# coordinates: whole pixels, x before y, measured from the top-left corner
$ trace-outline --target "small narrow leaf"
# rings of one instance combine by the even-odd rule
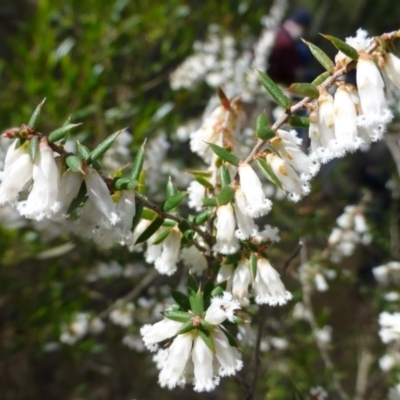
[[[253,252],[250,257],[250,269],[253,281],[254,281],[257,275],[257,265],[258,261],[256,256]]]
[[[41,112],[41,109],[46,100],[47,99],[43,99],[43,100],[36,108],[32,114],[27,125],[30,129],[35,130],[39,121],[40,116]]]
[[[193,274],[189,274],[187,284],[188,292],[194,292],[194,293],[198,291],[198,284],[196,279]]]
[[[77,149],[78,153],[83,159],[87,160],[90,155],[90,151],[86,146],[82,144],[78,141],[77,144]]]
[[[225,165],[221,165],[220,169],[221,185],[223,187],[230,185],[231,181],[231,179],[230,174],[228,169]]]
[[[192,319],[192,315],[187,312],[183,311],[175,310],[166,310],[168,311],[164,311],[163,314],[166,318],[176,321],[181,322],[187,322]]]
[[[315,78],[312,82],[312,84],[316,86],[320,85],[324,82],[329,78],[331,74],[328,72],[324,72]]]
[[[51,143],[54,143],[62,139],[66,136],[68,135],[69,131],[76,127],[82,125],[80,124],[69,124],[61,127],[51,132],[48,137],[48,141]]]
[[[74,172],[83,172],[82,167],[82,160],[78,157],[73,154],[69,154],[66,158],[65,163],[66,161],[67,166]]]
[[[204,342],[211,351],[214,355],[215,353],[215,345],[210,332],[205,330],[204,328],[199,330],[199,335]]]
[[[212,291],[211,293],[211,297],[222,297],[224,292],[224,291],[220,286],[216,286]]]
[[[37,136],[34,136],[29,142],[29,154],[32,161],[33,163],[35,160],[36,156],[39,145],[39,140]]]
[[[137,180],[142,170],[144,159],[145,152],[144,150],[146,142],[146,140],[139,149],[134,159],[132,169],[129,175],[130,179],[135,179]]]
[[[199,226],[200,225],[201,225],[209,219],[210,219],[212,215],[212,211],[210,210],[204,210],[204,211],[195,216],[194,221],[195,225]]]
[[[281,183],[275,174],[272,169],[263,159],[259,158],[255,159],[256,164],[265,177],[280,188],[282,188]]]
[[[124,132],[121,130],[116,132],[108,137],[103,141],[92,151],[87,159],[89,164],[90,164],[97,160],[106,153],[106,152],[112,145],[114,141],[121,132]]]
[[[334,69],[335,65],[334,63],[324,51],[317,46],[303,39],[302,40],[309,48],[311,52],[317,60],[326,70],[330,72]]]
[[[209,207],[214,207],[218,206],[218,203],[216,198],[203,198],[202,201],[204,206]]]
[[[238,347],[238,344],[235,337],[222,325],[221,327],[222,332],[224,333],[227,338],[230,345],[230,346],[234,347]]]
[[[79,206],[82,202],[86,201],[85,198],[87,199],[87,191],[86,186],[84,180],[82,183],[79,191],[78,194],[71,203],[67,212],[67,216],[68,215],[75,211]]]
[[[153,245],[157,245],[163,242],[169,235],[171,231],[171,229],[166,229],[166,230],[157,236],[151,244]]]
[[[164,212],[167,212],[179,206],[184,199],[186,197],[187,193],[186,191],[180,191],[169,197],[163,202],[162,207],[161,207]]]
[[[136,209],[135,214],[132,221],[132,230],[134,230],[140,221],[142,214],[142,213],[144,209],[144,205],[142,201],[138,200],[136,202]]]
[[[290,85],[290,86],[287,90],[292,93],[296,94],[303,97],[318,98],[319,96],[319,91],[315,85],[307,83],[295,83]]]
[[[132,190],[136,188],[138,184],[138,181],[136,180],[132,180],[129,178],[118,178],[118,179],[114,181],[114,185],[115,189],[120,190]]]
[[[222,189],[217,198],[218,204],[219,206],[228,204],[232,199],[235,193],[235,191],[232,187],[228,186],[227,186]]]
[[[211,143],[209,143],[209,145],[214,153],[220,157],[222,159],[227,162],[236,166],[238,166],[240,161],[239,158],[227,150],[215,144]]]
[[[213,189],[213,185],[206,179],[201,176],[195,176],[195,180],[205,187],[205,188],[212,189]]]
[[[186,311],[190,310],[190,304],[188,296],[187,296],[181,292],[178,291],[173,289],[170,289],[171,295],[174,300],[179,306],[182,309]]]
[[[155,219],[157,214],[152,210],[145,208],[147,209],[144,209],[142,214],[142,218],[147,220],[151,220],[151,221]]]
[[[193,321],[191,320],[188,321],[182,325],[182,327],[178,330],[177,335],[182,334],[188,333],[189,332],[194,329]]]
[[[268,140],[275,136],[275,132],[270,128],[268,118],[266,114],[267,113],[261,113],[258,117],[256,123],[256,134],[257,138],[264,140]]]
[[[291,105],[291,102],[288,96],[286,96],[279,86],[270,78],[263,72],[259,70],[257,70],[259,77],[260,80],[263,85],[276,102],[281,106],[286,109],[289,109]]]
[[[206,178],[210,178],[212,177],[212,173],[210,171],[196,170],[189,170],[188,172],[194,176],[194,177],[199,176]]]
[[[340,51],[346,55],[350,58],[354,60],[358,59],[359,55],[356,49],[340,39],[336,37],[329,35],[324,35],[322,34],[323,37],[328,40]]]
[[[191,308],[191,309],[195,315],[201,316],[204,312],[204,303],[203,294],[200,290],[196,292],[191,292],[189,295],[189,300]]]
[[[147,240],[160,228],[163,223],[164,220],[159,217],[155,219],[139,237],[134,244],[138,244],[143,242]]]
[[[169,177],[166,188],[166,194],[167,198],[168,198],[176,194],[177,193],[177,189],[176,188],[172,182],[171,177]]]
[[[204,300],[204,307],[206,310],[210,306],[211,300],[211,294],[214,288],[214,284],[212,280],[208,280],[205,285],[204,288],[203,292]]]
[[[288,122],[291,126],[303,128],[309,128],[310,122],[308,117],[295,116],[291,116],[288,121]]]

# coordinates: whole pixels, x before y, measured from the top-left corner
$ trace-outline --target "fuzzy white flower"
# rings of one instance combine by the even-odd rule
[[[232,292],[236,299],[237,299],[243,304],[248,304],[248,288],[251,281],[251,276],[249,263],[249,259],[242,259],[238,264],[235,270],[233,275],[232,288]]]
[[[116,210],[118,217],[119,221],[114,229],[116,229],[118,238],[121,244],[124,244],[130,241],[132,236],[132,230],[131,232],[133,218],[135,215],[136,210],[135,197],[135,192],[133,191],[123,190],[120,195],[120,198],[116,206]]]
[[[238,229],[235,234],[239,240],[245,240],[257,234],[257,227],[254,222],[253,218],[247,215],[248,205],[246,197],[244,193],[240,187],[235,192],[235,202],[234,206],[235,210],[235,214],[238,226]]]
[[[216,297],[212,298],[210,306],[207,310],[204,318],[206,322],[215,325],[219,325],[227,319],[233,323],[234,317],[234,310],[240,309],[240,305],[238,301],[233,298],[232,294],[228,292],[224,292],[223,297]]]
[[[400,313],[394,313],[382,312],[379,316],[379,324],[381,327],[379,334],[383,343],[388,343],[394,341],[400,340]]]
[[[217,230],[216,239],[216,243],[214,246],[214,250],[222,254],[233,254],[239,250],[239,245],[238,241],[235,236],[235,219],[232,206],[229,202],[227,205],[223,205],[218,207],[217,212],[217,221],[216,226]]]
[[[134,309],[134,304],[132,303],[128,303],[120,306],[111,311],[109,315],[110,320],[116,325],[118,325],[124,327],[128,327],[132,325],[133,321],[133,317],[132,313]]]
[[[391,53],[387,53],[382,55],[382,56],[379,60],[379,65],[382,69],[390,81],[393,85],[400,89],[400,59]]]
[[[183,248],[181,252],[181,258],[184,264],[188,266],[193,273],[200,274],[207,269],[207,261],[204,255],[194,246],[188,246],[190,247]]]
[[[205,196],[206,190],[205,192],[205,187],[198,182],[196,181],[192,181],[189,186],[188,189],[188,203],[189,207],[195,209],[196,211],[200,211],[203,209],[203,205],[202,200]]]
[[[161,243],[161,252],[159,257],[155,261],[155,267],[160,274],[171,275],[176,272],[177,268],[177,263],[179,255],[180,246],[182,235],[180,231],[176,228],[173,228],[170,232],[166,239]]]
[[[158,347],[158,343],[176,335],[180,328],[182,327],[183,323],[171,320],[166,318],[152,325],[148,324],[143,326],[140,331],[145,345],[148,350],[152,351],[156,351]]]

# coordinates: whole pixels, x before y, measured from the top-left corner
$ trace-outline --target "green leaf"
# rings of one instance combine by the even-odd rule
[[[291,107],[291,102],[289,98],[284,93],[278,85],[270,78],[263,72],[259,70],[257,70],[259,77],[260,80],[263,85],[276,102],[281,106],[287,110]]]
[[[329,78],[331,74],[328,72],[324,72],[315,78],[312,82],[312,84],[316,86],[320,85],[324,82]]]
[[[221,328],[222,332],[224,333],[227,338],[230,345],[230,346],[235,347],[236,347],[237,349],[238,345],[236,338],[227,330],[225,326],[222,325]]]
[[[256,123],[256,134],[257,138],[264,140],[268,140],[274,137],[275,136],[275,132],[270,128],[268,118],[266,114],[267,113],[261,113],[258,117]]]
[[[273,171],[271,167],[267,164],[265,160],[261,158],[258,158],[254,160],[256,164],[265,177],[280,188],[282,188],[281,183]]]
[[[78,157],[73,154],[69,154],[66,158],[65,163],[66,161],[67,166],[74,172],[83,172],[82,167],[82,160]]]
[[[46,98],[42,100],[42,101],[36,108],[32,114],[27,125],[31,130],[35,130],[39,121],[40,116],[41,112],[41,109],[44,104],[46,100]]]
[[[223,163],[220,168],[220,172],[221,184],[222,187],[226,187],[226,186],[230,185],[231,181],[230,174],[228,169]]]
[[[69,131],[76,127],[82,125],[80,124],[69,124],[61,127],[51,132],[48,137],[48,141],[51,143],[54,143],[62,139],[66,136],[68,135]]]
[[[198,226],[201,225],[211,218],[212,214],[213,214],[211,210],[205,210],[195,216],[194,220],[194,224]]]
[[[181,308],[186,311],[190,310],[190,304],[188,296],[187,296],[181,292],[178,291],[173,289],[170,289],[171,295],[174,300],[179,306]]]
[[[211,293],[211,297],[222,297],[224,292],[224,291],[221,286],[217,285],[219,286],[217,286],[213,289]]]
[[[228,204],[232,199],[235,193],[235,191],[232,187],[228,186],[225,186],[221,191],[218,196],[217,198],[218,204],[219,206]]]
[[[202,316],[204,312],[204,304],[203,293],[199,290],[196,292],[191,292],[189,295],[189,300],[191,308],[191,309],[195,315]]]
[[[334,63],[329,57],[326,53],[317,46],[303,39],[302,40],[309,48],[311,52],[317,60],[327,71],[332,72],[334,69],[335,65]]]
[[[250,270],[252,277],[253,281],[255,280],[257,273],[257,267],[258,261],[257,257],[253,252],[250,257]]]
[[[188,321],[182,325],[182,327],[177,331],[177,335],[182,334],[188,333],[189,332],[195,328],[192,320],[190,320]]]
[[[180,191],[172,195],[165,200],[162,205],[162,211],[167,212],[179,206],[184,199],[186,197],[187,193],[186,191]]]
[[[182,322],[188,322],[193,316],[187,312],[183,311],[175,310],[167,310],[169,311],[164,311],[162,314],[167,318],[175,321]]]
[[[204,308],[207,310],[211,302],[211,294],[215,287],[213,282],[211,279],[207,281],[204,287],[203,293],[204,301]]]
[[[213,189],[213,185],[206,179],[201,176],[195,176],[195,180],[205,187],[209,189]]]
[[[142,201],[138,200],[136,202],[136,207],[135,214],[132,221],[132,230],[134,230],[140,221],[144,209],[144,205]]]
[[[123,130],[121,130],[116,132],[108,137],[103,141],[92,151],[87,159],[88,163],[90,164],[97,160],[107,152],[107,151],[112,145],[114,141],[117,137]]]
[[[161,243],[167,238],[171,231],[171,229],[166,229],[165,231],[160,234],[152,241],[152,245],[156,245]]]
[[[193,274],[189,274],[187,284],[188,292],[193,291],[191,292],[195,292],[194,293],[198,291],[198,284],[196,279]]]
[[[135,157],[133,164],[132,169],[129,175],[129,178],[137,180],[142,170],[144,159],[145,153],[144,149],[146,142],[146,140],[139,149]]]
[[[188,221],[184,220],[182,221],[178,224],[178,227],[182,233],[184,233],[189,230],[191,230],[191,226]]]
[[[289,116],[288,122],[291,126],[303,128],[309,128],[310,122],[308,117],[295,116],[291,116],[290,118]]]
[[[194,176],[195,177],[200,176],[206,178],[211,178],[212,174],[210,171],[200,170],[189,170],[188,172]]]
[[[84,145],[82,145],[78,140],[77,145],[77,149],[78,153],[83,159],[87,160],[90,155],[90,150]]]
[[[162,225],[168,227],[173,227],[178,223],[175,220],[169,219],[165,219]]]
[[[208,143],[214,153],[220,157],[223,160],[227,162],[236,166],[238,166],[240,161],[239,158],[224,148],[212,143]]]
[[[29,154],[32,162],[34,162],[36,157],[37,152],[39,145],[39,140],[37,136],[34,136],[29,142]]]
[[[215,353],[215,346],[214,342],[212,338],[211,332],[207,331],[202,326],[199,330],[199,335],[204,342],[207,346],[212,352],[214,355]]]
[[[340,39],[336,37],[329,35],[324,35],[322,34],[323,37],[328,40],[340,51],[350,58],[354,60],[357,60],[359,56],[357,50]]]
[[[145,208],[147,209],[144,209],[142,214],[142,218],[148,220],[153,220],[156,216],[157,214],[152,210]]]
[[[119,178],[114,181],[114,185],[115,189],[120,190],[132,190],[136,188],[138,184],[138,181],[136,180],[132,180],[129,178]]]
[[[85,199],[87,195],[87,191],[86,186],[84,181],[83,180],[79,191],[78,194],[73,200],[70,205],[68,209],[67,214],[68,215],[75,211],[83,201],[87,201]]]
[[[203,198],[202,201],[204,206],[209,207],[214,207],[218,206],[218,203],[216,198]]]
[[[177,193],[177,189],[176,188],[173,184],[171,178],[172,177],[169,177],[166,188],[166,194],[167,198],[168,198],[176,194]]]
[[[318,98],[319,96],[319,91],[317,87],[315,85],[307,83],[292,83],[287,90],[292,93],[296,94],[303,97]]]
[[[157,217],[147,228],[139,237],[134,244],[138,244],[143,242],[147,240],[160,228],[163,223],[163,219],[159,217]]]

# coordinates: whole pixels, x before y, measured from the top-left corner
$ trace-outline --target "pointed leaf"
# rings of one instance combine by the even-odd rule
[[[215,345],[210,332],[205,330],[204,328],[200,329],[199,330],[199,335],[204,342],[207,346],[212,352],[214,355],[215,353]]]
[[[232,187],[228,186],[225,186],[221,191],[218,196],[217,198],[218,204],[219,206],[228,204],[232,199],[235,193],[235,191]]]
[[[206,188],[211,189],[213,189],[213,185],[206,179],[201,176],[195,176],[195,180]]]
[[[108,137],[97,146],[90,154],[87,160],[88,160],[89,165],[90,164],[97,160],[107,152],[107,151],[112,145],[114,141],[117,137],[123,130],[121,130],[116,132]]]
[[[205,210],[195,216],[194,221],[195,225],[199,226],[206,222],[207,220],[211,218],[212,214],[212,211],[210,210]]]
[[[311,52],[317,60],[326,70],[330,72],[334,69],[335,65],[334,63],[324,51],[317,46],[303,39],[301,40],[307,45],[308,45]]]
[[[157,214],[152,210],[145,208],[147,209],[144,209],[142,214],[142,218],[147,220],[151,220],[155,219]]]
[[[194,177],[199,176],[206,178],[210,178],[212,177],[212,173],[210,171],[200,170],[189,170],[188,172],[194,176]]]
[[[135,214],[132,221],[132,228],[130,229],[134,230],[140,221],[144,207],[144,206],[143,202],[137,199],[136,200],[136,207]]]
[[[302,128],[309,128],[310,122],[308,117],[295,116],[291,116],[288,121],[288,123],[292,126]]]
[[[315,85],[307,83],[293,83],[295,84],[291,84],[287,90],[292,93],[296,94],[303,97],[318,98],[319,96],[319,91]]]
[[[29,142],[29,154],[32,162],[36,161],[35,160],[39,144],[39,140],[37,136],[34,136]]]
[[[240,161],[239,158],[224,148],[212,143],[208,143],[214,153],[220,157],[222,159],[227,162],[236,166],[238,166]]]
[[[191,225],[187,222],[189,221],[184,220],[182,221],[178,224],[178,227],[182,233],[184,233],[189,230],[191,230]]]
[[[118,178],[118,179],[114,181],[114,185],[115,189],[120,190],[132,190],[136,188],[138,184],[138,181],[136,180],[132,180],[129,178]]]
[[[268,140],[274,137],[275,136],[275,132],[270,128],[268,118],[266,114],[267,113],[261,113],[258,117],[256,123],[256,134],[257,138],[264,140]]]
[[[204,288],[203,292],[204,298],[204,307],[206,310],[210,306],[211,300],[211,294],[214,289],[214,284],[212,280],[208,280],[205,285]]]
[[[270,166],[261,158],[254,159],[257,166],[267,179],[269,180],[280,188],[282,188],[281,183],[275,174]]]
[[[250,271],[252,276],[252,280],[254,281],[257,275],[257,267],[258,261],[257,257],[253,252],[250,257]]]
[[[167,238],[171,231],[171,229],[166,229],[166,230],[157,236],[151,244],[153,245],[157,245],[161,243]]]
[[[79,191],[78,194],[71,203],[67,212],[67,216],[68,215],[75,211],[79,206],[82,202],[86,201],[87,197],[87,191],[86,186],[84,180],[82,183]]]
[[[312,82],[312,84],[316,86],[320,85],[324,82],[329,78],[331,74],[328,72],[324,72],[315,78]]]
[[[186,197],[187,193],[186,191],[179,191],[164,201],[161,208],[165,212],[167,212],[179,206],[184,199]]]
[[[76,127],[82,125],[80,124],[70,124],[60,127],[60,128],[53,131],[48,135],[48,140],[50,143],[54,143],[62,139],[66,136],[68,135],[69,131]]]
[[[176,290],[172,289],[170,289],[171,295],[174,300],[179,306],[182,309],[186,311],[190,310],[190,304],[188,296]]]
[[[197,281],[194,276],[193,274],[189,274],[187,284],[188,292],[194,292],[194,293],[198,291],[198,285]]]
[[[83,172],[82,167],[82,160],[78,157],[73,154],[69,154],[66,158],[65,161],[68,167],[74,172]]]
[[[340,51],[346,55],[350,58],[354,60],[358,59],[359,55],[356,49],[340,39],[336,37],[329,35],[324,35],[322,34],[323,37],[328,40]]]
[[[182,334],[188,333],[189,332],[195,328],[192,320],[188,320],[190,321],[185,322],[182,326],[177,332],[177,335]]]
[[[225,326],[222,325],[221,328],[222,332],[224,333],[227,338],[230,345],[230,346],[238,348],[238,343],[235,337],[227,330]]]
[[[224,187],[228,186],[231,182],[231,179],[230,174],[228,168],[224,165],[222,164],[220,168],[221,186]]]
[[[204,303],[203,294],[200,290],[196,292],[191,292],[189,295],[189,300],[192,312],[196,315],[198,316],[202,316],[204,312]]]
[[[138,244],[143,242],[147,240],[160,228],[163,223],[164,220],[159,217],[155,219],[139,237],[134,244]]]
[[[42,100],[42,101],[36,108],[32,114],[27,125],[31,130],[35,130],[39,121],[40,116],[41,112],[41,109],[44,104],[46,100],[46,98]]]
[[[212,290],[211,295],[211,297],[222,297],[224,292],[224,291],[221,286],[217,286]]]
[[[83,159],[87,160],[90,155],[90,151],[86,146],[82,144],[78,141],[77,144],[77,149],[78,153]]]
[[[172,227],[176,226],[177,222],[173,220],[169,219],[165,219],[162,225],[168,227]]]
[[[168,198],[176,194],[177,190],[173,183],[172,182],[171,177],[169,177],[166,188],[166,194],[167,198]]]
[[[218,203],[216,198],[203,198],[202,201],[204,206],[209,207],[214,207],[218,206]]]
[[[133,164],[132,169],[129,175],[130,179],[135,179],[137,180],[142,170],[144,159],[145,152],[144,149],[146,142],[146,140],[141,147],[139,149],[135,157]]]
[[[139,181],[138,192],[143,195],[147,194],[146,193],[146,186],[145,171],[142,170],[139,175]]]
[[[260,80],[263,85],[276,102],[281,106],[286,109],[289,109],[291,105],[291,101],[290,101],[289,97],[287,97],[279,86],[270,78],[263,72],[259,70],[257,70],[259,77]]]
[[[164,311],[162,314],[167,318],[175,321],[182,322],[188,322],[193,316],[187,312],[183,311],[175,310],[167,310],[169,311]]]

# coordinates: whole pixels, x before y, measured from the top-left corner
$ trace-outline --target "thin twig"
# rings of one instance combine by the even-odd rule
[[[303,245],[302,242],[299,242],[298,246],[294,253],[286,260],[282,268],[282,275],[285,273],[288,268],[290,264],[300,253]]]
[[[356,384],[355,389],[355,395],[354,400],[365,400],[365,397],[368,386],[369,381],[368,379],[370,367],[371,367],[374,361],[374,357],[367,351],[363,350],[361,354],[359,363],[358,367]]]

